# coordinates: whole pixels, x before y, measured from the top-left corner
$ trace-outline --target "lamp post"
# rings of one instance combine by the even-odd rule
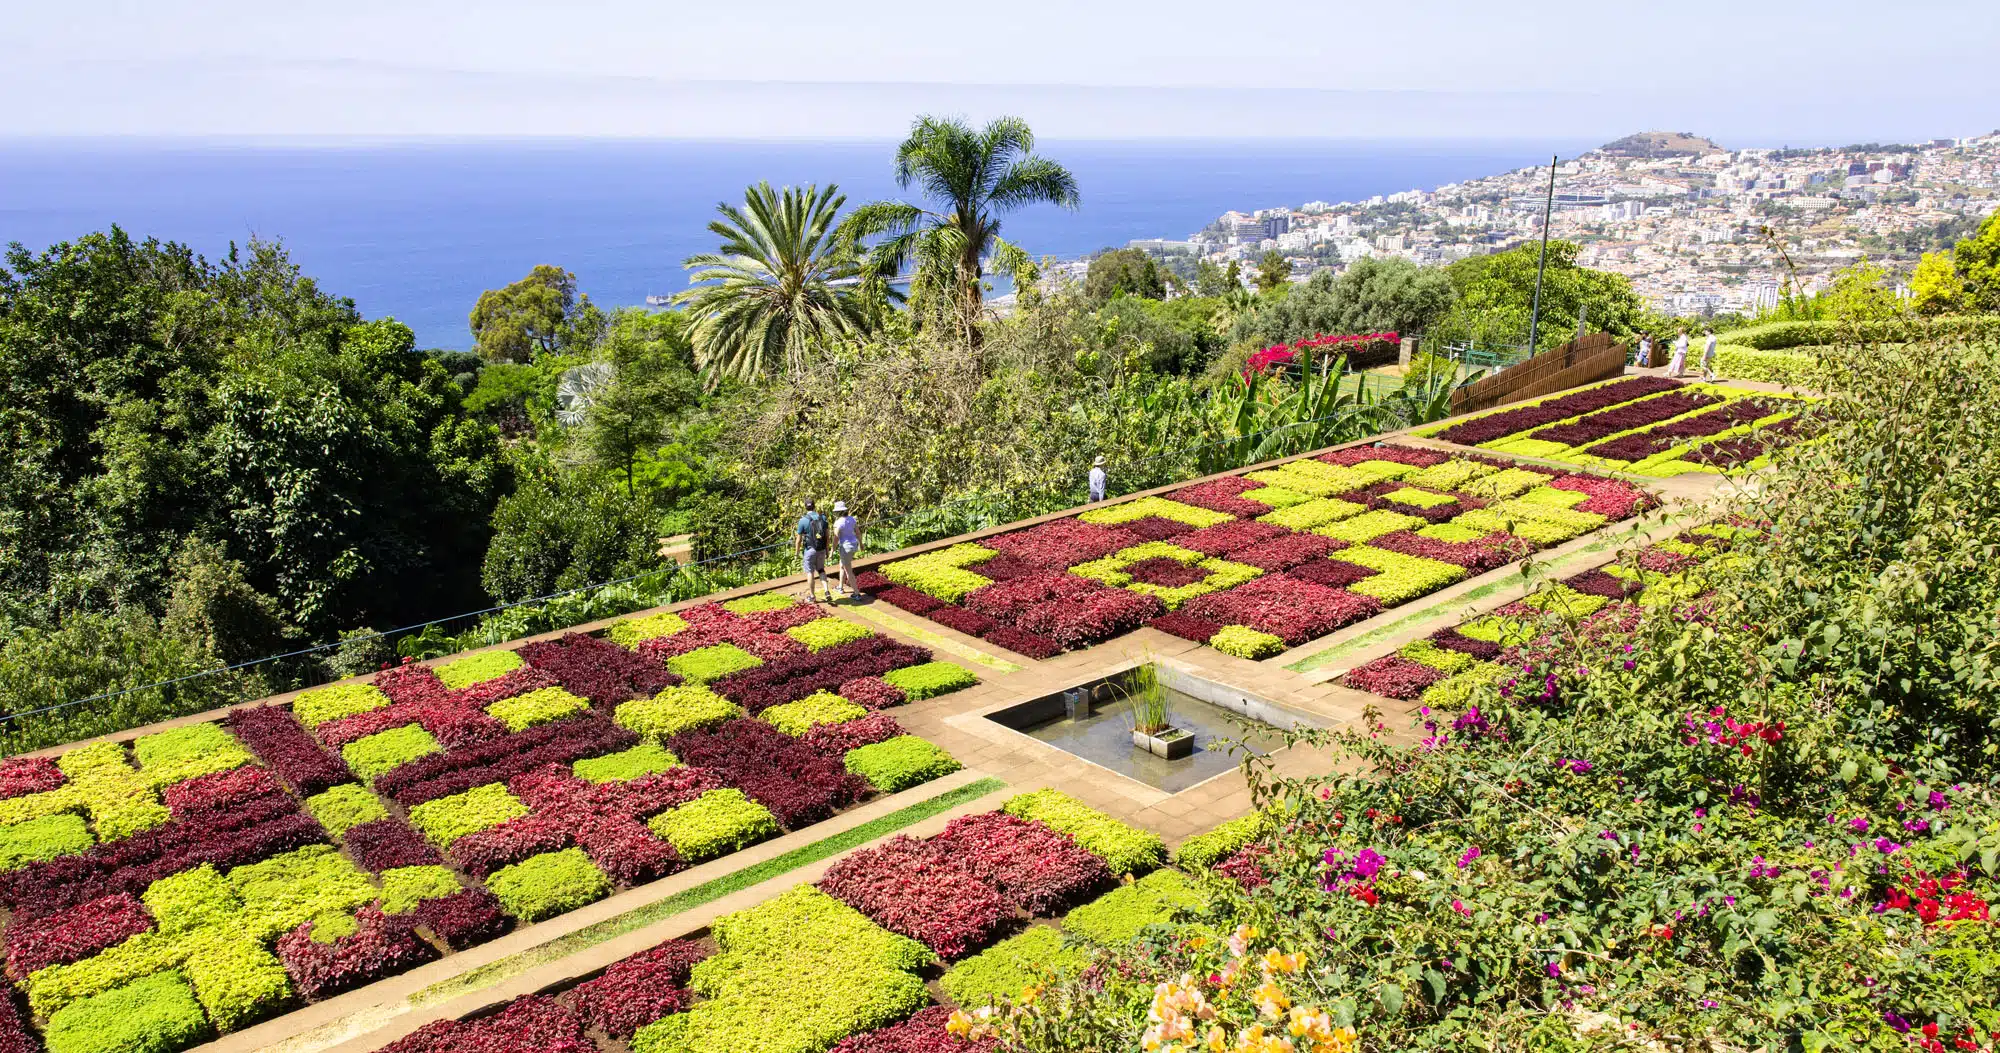
[[[1531,324],[1529,346],[1530,357],[1537,353],[1537,343],[1540,301],[1546,262],[1546,254],[1549,235],[1549,226],[1558,157],[1552,154],[1550,177],[1545,205],[1544,219],[1537,275],[1531,307]]]

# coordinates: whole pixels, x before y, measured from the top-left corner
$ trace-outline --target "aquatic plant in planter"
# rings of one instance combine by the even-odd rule
[[[1171,703],[1165,686],[1159,679],[1158,666],[1147,660],[1127,674],[1123,684],[1114,689],[1119,692],[1130,709],[1133,720],[1132,740],[1134,745],[1164,759],[1179,759],[1192,755],[1195,742],[1191,732],[1173,726]]]

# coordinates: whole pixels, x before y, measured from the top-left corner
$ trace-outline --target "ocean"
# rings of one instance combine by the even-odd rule
[[[368,317],[393,316],[414,328],[420,347],[469,348],[468,313],[481,290],[503,286],[545,262],[576,272],[581,290],[602,306],[631,305],[687,287],[682,260],[717,245],[705,228],[720,200],[737,200],[751,183],[837,183],[852,204],[896,195],[891,142],[497,141],[275,146],[161,141],[0,141],[0,242],[18,242],[34,250],[117,224],[132,234],[179,241],[212,258],[253,236],[279,240],[322,288],[352,298]],[[1143,140],[1039,143],[1038,151],[1067,165],[1079,180],[1081,208],[1074,212],[1039,205],[1005,216],[1001,234],[1035,254],[1073,257],[1140,238],[1185,238],[1225,211],[1353,200],[1483,176],[1574,154],[1592,145],[1570,141]]]

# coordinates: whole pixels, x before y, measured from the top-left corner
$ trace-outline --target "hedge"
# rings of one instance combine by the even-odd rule
[[[184,961],[182,968],[208,1018],[222,1031],[236,1031],[285,1007],[294,998],[290,979],[281,961],[258,940],[234,933],[216,933],[205,939]]]
[[[1259,836],[1269,825],[1268,819],[1261,812],[1228,821],[1207,832],[1189,837],[1176,850],[1175,860],[1180,866],[1205,869],[1226,858]]]
[[[1718,345],[1714,371],[1720,376],[1735,379],[1796,385],[1802,383],[1818,360],[1810,355],[1771,350],[1761,350],[1733,344]]]
[[[962,543],[891,563],[880,568],[883,575],[891,582],[949,603],[958,603],[967,593],[992,583],[990,579],[963,568],[992,559],[998,552],[972,543]]]
[[[538,855],[496,871],[487,878],[486,884],[508,913],[527,922],[534,922],[581,907],[602,898],[612,889],[608,878],[594,865],[579,847]]]
[[[702,684],[719,679],[733,673],[763,665],[762,659],[732,644],[719,643],[697,649],[668,659],[666,663],[669,669],[693,684]]]
[[[143,901],[156,920],[162,934],[174,934],[228,922],[242,907],[233,887],[212,864],[205,864],[153,881],[142,894]]]
[[[1117,948],[1129,944],[1151,925],[1169,922],[1180,909],[1200,909],[1206,905],[1206,898],[1186,876],[1175,870],[1159,870],[1130,885],[1123,886],[1090,903],[1071,911],[1062,921],[1064,930],[1100,946]]]
[[[1223,653],[1254,660],[1260,660],[1283,652],[1286,648],[1282,638],[1247,626],[1231,625],[1218,630],[1208,641],[1210,646]]]
[[[464,890],[454,873],[441,866],[425,865],[389,869],[382,874],[381,909],[386,914],[404,914],[415,910],[423,901],[448,897]]]
[[[978,684],[978,678],[963,668],[948,662],[934,661],[885,672],[881,677],[884,681],[903,691],[908,701],[913,702],[957,691]]]
[[[1066,947],[1061,931],[1051,927],[1033,927],[953,966],[940,980],[940,986],[960,1007],[972,1009],[1017,998],[1024,989],[1046,981],[1051,973],[1064,974],[1079,971],[1087,962],[1087,956],[1080,948]]]
[[[1377,599],[1385,606],[1393,606],[1424,595],[1459,581],[1468,575],[1465,568],[1437,560],[1359,545],[1334,553],[1333,560],[1370,568],[1379,572],[1348,586],[1348,591]],[[1466,515],[1489,514],[1483,510]]]
[[[612,641],[627,648],[634,648],[644,640],[677,634],[685,630],[688,624],[680,615],[669,612],[661,612],[650,616],[624,619],[613,624],[607,634]]]
[[[958,771],[963,766],[943,749],[919,737],[906,734],[848,751],[843,756],[847,770],[864,778],[880,792],[893,793]]]
[[[506,675],[524,664],[520,655],[511,650],[495,650],[475,654],[433,667],[433,671],[448,689],[459,690]]]
[[[647,742],[627,749],[593,758],[580,759],[572,763],[572,774],[591,783],[626,782],[648,775],[662,773],[681,766],[679,760],[669,751],[653,743]]]
[[[351,771],[365,782],[372,783],[375,778],[417,758],[441,751],[441,746],[428,732],[418,725],[408,725],[364,737],[344,746],[341,752]]]
[[[529,808],[501,783],[491,783],[459,793],[418,804],[408,811],[409,822],[435,846],[441,849],[448,847],[459,838],[529,814]]]
[[[590,709],[588,701],[560,687],[547,687],[497,701],[488,706],[484,712],[503,723],[511,733],[568,717]]]
[[[1002,808],[1008,814],[1036,822],[1070,836],[1079,846],[1103,859],[1114,874],[1144,873],[1164,864],[1166,857],[1165,845],[1158,836],[1118,821],[1057,790],[1043,789],[1012,797]]]
[[[725,601],[720,605],[730,613],[742,615],[787,609],[799,603],[796,599],[780,591],[771,591]]]
[[[872,631],[864,627],[837,617],[827,617],[786,629],[785,633],[805,645],[810,652],[817,653],[839,645],[867,638],[874,635]]]
[[[348,683],[333,685],[303,692],[293,699],[292,708],[294,715],[308,727],[315,727],[342,718],[386,707],[390,704],[389,698],[379,689],[369,684]]]
[[[36,818],[10,826],[0,827],[0,871],[6,871],[65,855],[74,855],[88,850],[95,843],[83,818],[71,812]]]
[[[614,720],[620,726],[654,741],[662,740],[689,731],[717,726],[739,715],[740,711],[737,705],[700,684],[666,688],[650,699],[640,699],[620,704],[614,712]]]
[[[309,813],[336,839],[353,827],[364,823],[386,818],[389,814],[379,797],[357,784],[347,783],[330,789],[306,799],[304,803]]]
[[[729,788],[708,791],[694,801],[663,812],[648,821],[649,829],[672,844],[682,859],[691,863],[733,852],[778,834],[779,828],[772,813],[763,805],[752,800],[739,789]]]
[[[168,971],[152,975],[58,1010],[49,1020],[44,1036],[49,1053],[172,1053],[192,1046],[212,1036],[212,1029],[190,986],[179,972]]]
[[[868,710],[827,691],[820,691],[800,700],[769,707],[760,714],[760,718],[786,734],[795,737],[803,736],[815,726],[837,724],[867,716]]]
[[[201,723],[138,737],[133,744],[134,755],[147,782],[155,788],[209,774],[230,770],[252,762],[255,758],[233,735],[216,723]]]
[[[1885,343],[1904,343],[1935,337],[1982,338],[2000,336],[2000,315],[1967,315],[1930,318],[1911,318],[1861,322],[1807,321],[1776,322],[1729,331],[1719,336],[1729,343],[1756,350],[1776,350],[1809,345],[1834,345],[1857,342]]]

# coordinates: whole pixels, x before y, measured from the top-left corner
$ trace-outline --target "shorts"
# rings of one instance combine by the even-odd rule
[[[802,574],[808,578],[815,576],[824,576],[824,566],[823,555],[819,550],[811,548],[802,549]]]
[[[844,544],[837,546],[837,551],[840,569],[843,575],[851,576],[853,572],[852,562],[858,547]]]

